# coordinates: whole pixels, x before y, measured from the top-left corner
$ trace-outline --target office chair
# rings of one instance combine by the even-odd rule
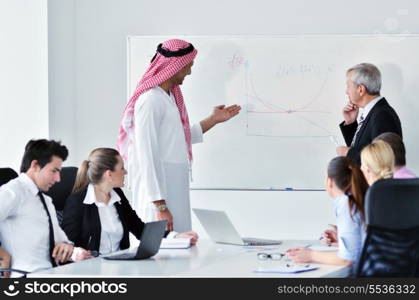
[[[0,168],[0,186],[17,177],[18,177],[18,175],[13,169],[9,168]]]
[[[70,196],[74,185],[78,169],[77,167],[63,167],[61,171],[61,181],[52,186],[46,194],[51,197],[57,213],[57,218],[60,225],[61,226],[63,218],[63,212],[65,204],[66,199]]]
[[[367,191],[365,201],[365,211],[367,230],[367,234],[359,261],[355,269],[355,277],[419,277],[419,178],[417,179],[390,179],[380,180],[373,184]]]

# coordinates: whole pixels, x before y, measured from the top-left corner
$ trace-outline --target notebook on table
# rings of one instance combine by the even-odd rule
[[[160,249],[186,249],[191,247],[191,242],[190,244],[191,239],[189,238],[163,238],[162,242],[160,246]]]

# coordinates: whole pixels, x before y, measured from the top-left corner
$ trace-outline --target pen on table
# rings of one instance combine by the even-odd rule
[[[294,189],[291,187],[286,187],[285,190],[292,191]]]

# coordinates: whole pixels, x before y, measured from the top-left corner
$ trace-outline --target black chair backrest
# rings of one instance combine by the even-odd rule
[[[74,185],[78,169],[77,167],[63,167],[61,171],[61,181],[52,186],[46,194],[51,197],[54,205],[57,211],[62,211],[64,208],[66,199],[70,196]]]
[[[365,200],[365,208],[367,231],[367,235],[364,244],[363,250],[355,270],[355,276],[360,277],[410,277],[419,276],[419,179],[387,179],[377,181],[368,189]]]
[[[18,177],[18,175],[13,169],[9,168],[0,168],[0,186],[17,177]]]
[[[413,179],[390,179],[380,180],[374,183],[367,191],[365,202],[365,212],[367,225],[375,226],[393,229],[405,229],[417,227],[419,226],[419,178]]]

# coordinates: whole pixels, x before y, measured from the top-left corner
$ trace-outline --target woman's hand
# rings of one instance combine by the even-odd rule
[[[289,249],[286,251],[287,257],[293,261],[295,263],[308,263],[312,261],[312,254],[313,250],[307,248],[301,247],[296,247],[298,248],[293,248]]]
[[[337,228],[337,227],[338,226],[329,224],[330,228],[331,229],[326,230],[322,233],[321,242],[323,244],[331,246],[336,246],[338,245]]]

